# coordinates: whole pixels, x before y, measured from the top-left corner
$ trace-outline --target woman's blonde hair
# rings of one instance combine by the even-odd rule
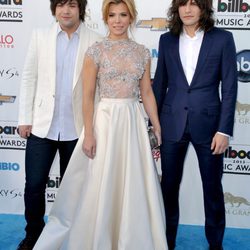
[[[104,0],[103,3],[102,8],[102,12],[104,23],[107,24],[108,17],[109,13],[109,9],[111,4],[117,4],[124,3],[127,7],[128,8],[132,23],[134,23],[136,20],[137,15],[137,11],[136,9],[134,0]]]

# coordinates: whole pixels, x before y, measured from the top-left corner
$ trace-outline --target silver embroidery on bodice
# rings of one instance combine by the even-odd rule
[[[149,50],[142,45],[137,44],[136,42],[129,39],[116,41],[106,38],[101,42],[97,42],[94,44],[87,50],[86,55],[93,59],[98,68],[97,83],[99,90],[99,94],[101,98],[134,98],[139,96],[139,80],[141,79],[145,69],[145,67],[148,62],[150,58],[150,54]]]

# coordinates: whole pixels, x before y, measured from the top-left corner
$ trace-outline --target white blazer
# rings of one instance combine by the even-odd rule
[[[39,29],[33,32],[25,63],[23,71],[20,89],[19,114],[18,125],[32,125],[32,134],[42,138],[47,136],[51,123],[53,115],[55,102],[56,76],[56,46],[58,23],[49,28],[44,30]],[[72,92],[74,120],[77,134],[80,135],[83,126],[82,107],[82,81],[81,72],[83,63],[84,55],[88,47],[98,40],[100,40],[100,35],[88,29],[82,23],[80,31],[80,36],[73,82]]]

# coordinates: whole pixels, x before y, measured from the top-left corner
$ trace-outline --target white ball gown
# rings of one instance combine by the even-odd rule
[[[34,248],[36,250],[55,250],[59,249],[72,250],[167,250],[165,234],[165,216],[159,180],[151,152],[143,111],[138,99],[139,93],[139,81],[143,74],[146,64],[150,58],[150,52],[144,47],[129,39],[117,41],[112,41],[107,38],[100,42],[96,43],[89,48],[86,55],[93,59],[98,68],[97,84],[99,89],[100,100],[95,108],[94,123],[94,128],[97,145],[96,157],[92,160],[88,159],[82,151],[83,133],[80,138],[72,156],[58,192],[56,200],[51,210],[48,222]]]

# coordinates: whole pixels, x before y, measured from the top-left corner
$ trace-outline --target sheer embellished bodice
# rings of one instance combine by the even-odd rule
[[[149,50],[142,45],[137,44],[136,42],[129,39],[123,40],[110,40],[107,38],[102,41],[103,42],[98,42],[91,46],[88,50],[86,54],[91,57],[94,61],[98,68],[97,82],[99,90],[99,94],[101,98],[134,98],[139,96],[139,80],[141,79],[145,69],[145,67],[148,62],[150,58],[150,54]]]

